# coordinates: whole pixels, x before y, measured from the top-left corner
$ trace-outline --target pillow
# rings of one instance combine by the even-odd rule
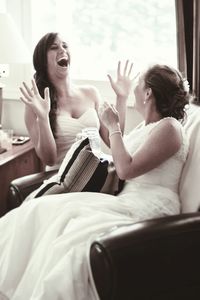
[[[49,179],[44,182],[38,190],[34,194],[34,199],[43,195],[58,194],[72,192],[82,192],[86,191],[106,193],[114,195],[118,194],[121,190],[123,186],[123,181],[118,178],[115,168],[110,156],[103,153],[98,157],[93,153],[91,148],[90,143],[88,138],[80,141],[75,142],[69,150],[66,155],[59,169],[58,173]]]

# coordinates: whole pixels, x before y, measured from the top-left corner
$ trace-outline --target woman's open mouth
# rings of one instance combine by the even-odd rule
[[[69,62],[68,59],[69,58],[63,57],[61,58],[57,61],[57,64],[62,67],[68,67]]]

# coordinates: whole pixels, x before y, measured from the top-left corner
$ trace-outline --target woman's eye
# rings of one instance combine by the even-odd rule
[[[50,49],[51,50],[57,49],[57,46],[55,45],[53,46],[51,46]]]

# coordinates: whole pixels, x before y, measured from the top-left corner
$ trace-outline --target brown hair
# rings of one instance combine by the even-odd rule
[[[47,86],[48,87],[50,92],[50,96],[51,106],[49,115],[51,128],[54,135],[55,135],[56,120],[57,100],[57,95],[56,90],[54,86],[51,82],[48,76],[47,65],[47,53],[49,49],[54,42],[58,35],[58,33],[56,32],[51,32],[46,34],[39,40],[39,41],[36,46],[33,55],[33,65],[35,69],[35,72],[34,77],[41,97],[44,97],[44,90]],[[70,56],[69,59],[70,61]]]
[[[184,118],[185,114],[185,106],[189,103],[190,95],[185,86],[186,80],[184,79],[179,71],[173,68],[166,65],[162,65],[156,64],[148,69],[144,76],[145,87],[151,88],[156,101],[157,111],[164,117],[169,117],[167,116],[173,117],[179,120]]]

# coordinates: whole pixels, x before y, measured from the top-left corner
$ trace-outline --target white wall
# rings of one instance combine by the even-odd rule
[[[17,99],[17,100],[4,99],[3,103],[3,107],[2,124],[3,128],[11,128],[14,130],[14,134],[19,135],[27,135],[27,132],[26,127],[24,121],[24,105],[21,101]]]

